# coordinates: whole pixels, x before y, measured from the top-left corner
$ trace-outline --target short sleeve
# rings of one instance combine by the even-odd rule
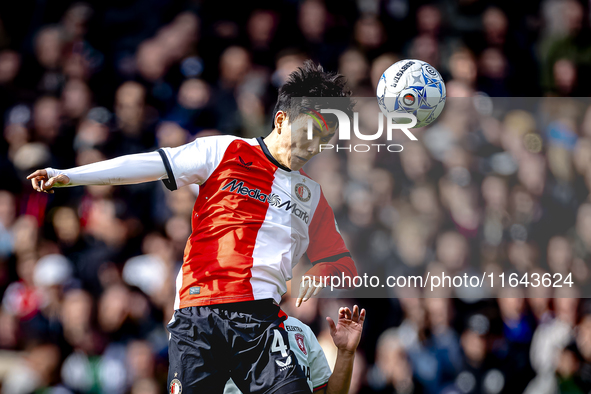
[[[305,274],[311,276],[340,276],[343,274],[350,276],[358,275],[355,265],[338,229],[333,212],[322,193],[320,199],[309,228],[309,233],[310,243],[306,253],[311,262],[314,266]]]
[[[175,148],[162,148],[158,150],[163,160],[168,176],[168,181],[164,183],[169,189],[174,190],[181,187],[192,184],[203,184],[212,174],[221,162],[228,147],[238,137],[228,136],[211,136],[199,138],[192,142]]]
[[[303,326],[305,331],[305,336],[309,350],[308,362],[310,367],[310,378],[313,387],[313,391],[316,391],[326,386],[332,373],[325,355],[315,335],[308,326]]]
[[[323,261],[336,261],[333,258],[350,254],[338,230],[333,212],[322,193],[320,199],[309,228],[310,240],[310,244],[307,250],[307,254],[312,263]]]

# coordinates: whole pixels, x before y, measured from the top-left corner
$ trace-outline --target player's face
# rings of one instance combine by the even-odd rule
[[[324,125],[321,129],[316,122],[313,122],[313,134],[312,139],[308,139],[308,115],[303,114],[291,121],[287,121],[287,133],[282,133],[283,140],[285,145],[289,144],[289,148],[284,151],[289,156],[285,158],[285,163],[290,163],[290,169],[297,171],[303,167],[310,159],[321,151],[319,146],[329,143],[335,133],[336,124],[328,124],[328,130]]]

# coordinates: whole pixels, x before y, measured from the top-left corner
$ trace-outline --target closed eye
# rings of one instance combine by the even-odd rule
[[[322,144],[323,143],[326,143],[330,141],[334,135],[334,133],[321,139]]]

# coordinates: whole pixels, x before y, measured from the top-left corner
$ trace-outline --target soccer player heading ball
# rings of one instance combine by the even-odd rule
[[[319,151],[319,144],[328,142],[335,132],[336,123],[315,124],[313,139],[307,139],[307,110],[315,106],[295,97],[350,97],[342,76],[324,72],[323,68],[309,61],[290,75],[286,84],[280,88],[274,115],[274,129],[266,138],[249,139],[229,136],[206,137],[176,148],[164,148],[154,152],[124,156],[67,170],[41,169],[28,176],[36,191],[53,193],[53,188],[83,185],[123,185],[162,180],[171,191],[193,183],[201,186],[192,214],[192,232],[186,245],[183,264],[176,281],[175,312],[169,324],[169,391],[173,393],[221,393],[228,378],[232,378],[243,393],[308,393],[310,389],[291,349],[283,323],[286,317],[280,310],[278,304],[292,275],[292,268],[305,253],[315,266],[305,274],[309,276],[356,275],[356,268],[336,227],[333,213],[326,201],[319,185],[308,177],[300,168]],[[320,290],[305,280],[296,302],[298,306]],[[346,108],[338,108],[351,115],[352,103],[346,99]]]

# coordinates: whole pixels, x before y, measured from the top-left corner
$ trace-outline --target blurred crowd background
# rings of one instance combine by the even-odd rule
[[[442,117],[432,126],[416,132],[418,143],[402,139],[403,153],[322,153],[305,168],[322,186],[360,271],[379,276],[433,273],[496,272],[571,274],[575,287],[495,289],[475,296],[460,289],[427,297],[417,289],[390,290],[373,299],[312,299],[297,310],[288,294],[282,308],[312,327],[332,364],[336,355],[324,316],[336,316],[339,306],[357,303],[369,310],[356,360],[351,393],[483,393],[587,393],[591,388],[591,305],[580,295],[590,279],[591,239],[591,102],[574,97],[587,95],[591,64],[590,4],[574,0],[510,1],[321,0],[241,1],[106,0],[85,3],[63,0],[0,1],[0,175],[0,386],[5,394],[154,394],[167,392],[167,323],[173,311],[174,285],[189,230],[195,191],[187,187],[170,194],[160,183],[121,187],[95,186],[59,190],[54,194],[35,193],[25,178],[32,170],[45,167],[68,168],[118,156],[182,144],[208,135],[229,134],[255,138],[271,131],[271,113],[277,90],[288,74],[309,57],[346,76],[355,97],[373,97],[380,73],[400,58],[418,58],[436,67],[447,81],[448,101]],[[362,127],[376,127],[368,117]]]

